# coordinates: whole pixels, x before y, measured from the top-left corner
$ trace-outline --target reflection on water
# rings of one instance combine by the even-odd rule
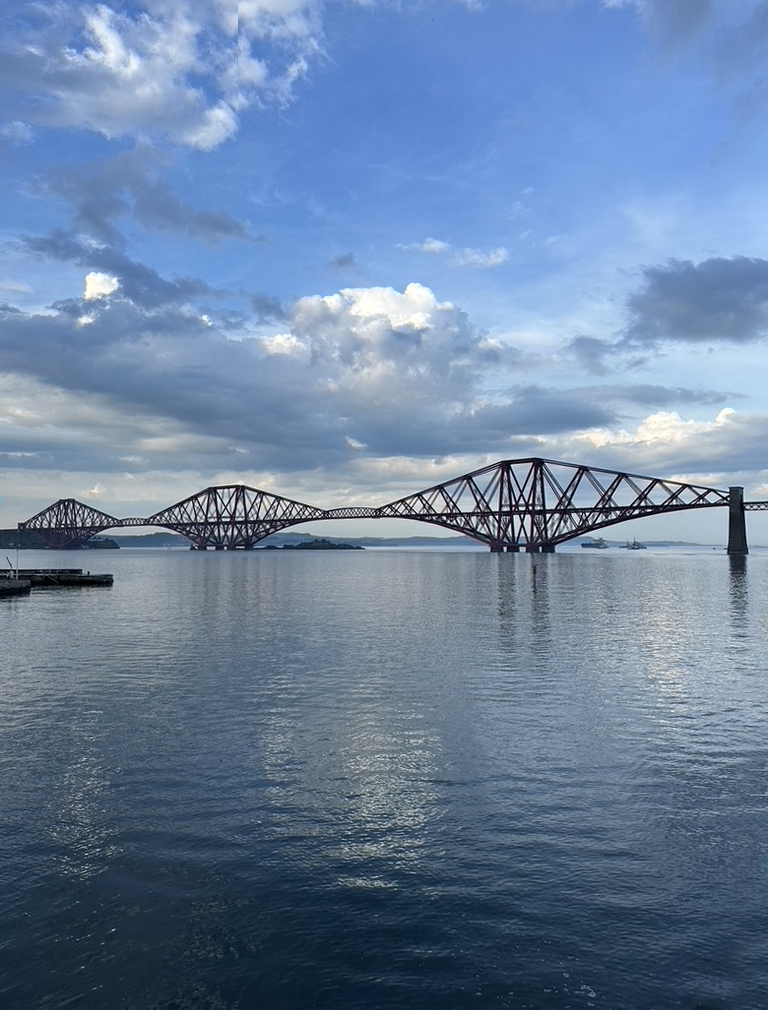
[[[757,1010],[768,1005],[764,912],[768,891],[767,690],[763,647],[768,621],[764,559],[648,552],[605,556],[411,552],[202,554],[125,550],[108,558],[117,578],[113,590],[31,596],[2,608],[11,647],[2,658],[0,881],[7,905],[0,931],[0,996],[4,1010],[74,1006],[88,1010],[317,1008],[509,1007],[543,1010],[675,1007]]]
[[[741,555],[732,555],[728,557],[730,581],[729,594],[732,630],[738,636],[748,635],[749,631],[747,618],[748,596],[748,586],[747,571],[748,557]]]
[[[82,880],[104,870],[108,862],[118,855],[119,847],[112,843],[117,831],[109,822],[108,795],[112,783],[108,770],[104,767],[98,740],[90,729],[90,723],[102,714],[88,711],[77,717],[83,720],[74,726],[70,755],[59,772],[58,781],[53,791],[48,827],[52,858],[58,863],[63,874]]]

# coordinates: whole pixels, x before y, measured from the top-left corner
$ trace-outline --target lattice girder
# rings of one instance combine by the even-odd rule
[[[325,510],[244,485],[229,485],[209,487],[182,501],[149,517],[145,523],[166,528],[184,535],[198,548],[247,549],[271,534],[299,523],[324,518]]]
[[[184,535],[198,548],[247,549],[271,534],[308,521],[349,518],[409,518],[464,534],[497,549],[549,547],[630,519],[682,510],[729,506],[729,491],[669,480],[537,458],[500,461],[378,507],[345,507],[327,510],[242,484],[209,487],[144,519],[118,519],[73,499],[62,499],[18,526],[35,531],[52,547],[72,547],[109,528],[125,526],[159,526]],[[744,503],[744,509],[768,507],[765,502]]]
[[[66,549],[79,546],[91,537],[119,524],[119,521],[105,513],[75,499],[71,498],[59,500],[26,521],[18,524],[19,529],[35,530],[51,549]]]
[[[638,517],[697,508],[728,506],[728,491],[656,478],[536,458],[501,461],[385,505],[379,510],[382,517],[412,518],[461,532],[494,546],[538,547],[558,544],[587,533]],[[499,507],[493,508],[494,495]]]

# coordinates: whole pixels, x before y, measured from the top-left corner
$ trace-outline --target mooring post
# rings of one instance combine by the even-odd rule
[[[744,504],[743,499],[743,487],[733,486],[729,488],[729,518],[727,555],[747,555],[749,552],[747,540]]]

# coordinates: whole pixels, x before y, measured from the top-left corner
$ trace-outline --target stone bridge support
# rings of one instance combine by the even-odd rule
[[[734,486],[729,488],[729,509],[728,542],[727,551],[728,555],[747,555],[749,552],[746,531],[745,513],[743,495],[743,487]]]

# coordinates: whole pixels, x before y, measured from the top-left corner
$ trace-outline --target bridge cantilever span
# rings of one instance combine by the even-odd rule
[[[196,549],[251,549],[255,543],[271,534],[300,523],[325,518],[325,510],[243,485],[227,485],[210,487],[148,518],[146,523],[170,529],[187,537]]]
[[[115,518],[76,500],[77,499],[61,499],[24,522],[18,524],[19,529],[35,531],[46,546],[52,549],[65,549],[81,546],[85,541],[102,532],[119,524]]]
[[[492,551],[553,551],[557,544],[630,519],[685,510],[729,506],[730,491],[669,480],[537,458],[497,462],[381,507],[381,516],[412,518],[452,529],[488,544]]]
[[[768,508],[768,502],[743,502],[743,488],[718,489],[671,480],[532,457],[494,463],[377,507],[344,507],[324,509],[241,484],[209,487],[146,518],[118,519],[73,499],[62,499],[18,526],[35,532],[49,547],[76,548],[95,535],[113,527],[159,526],[183,534],[197,550],[249,549],[270,534],[305,522],[335,519],[396,518],[418,520],[463,534],[487,545],[493,551],[554,551],[558,544],[631,519],[686,510],[725,507],[729,510],[729,554],[748,553],[744,510]]]

